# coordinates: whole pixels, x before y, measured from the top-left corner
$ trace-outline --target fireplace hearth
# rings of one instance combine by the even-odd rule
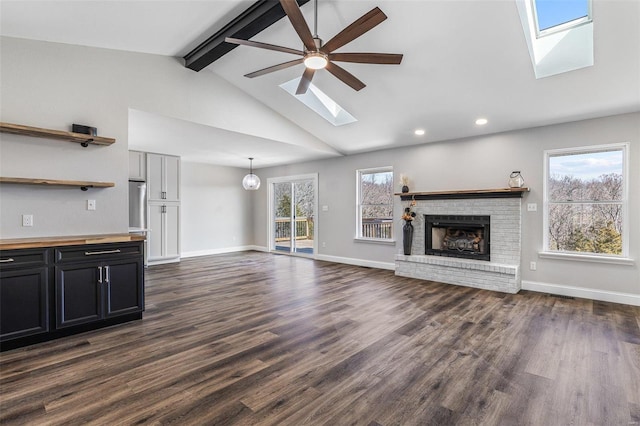
[[[490,216],[466,215],[424,215],[425,221],[425,254],[450,257],[490,261]]]

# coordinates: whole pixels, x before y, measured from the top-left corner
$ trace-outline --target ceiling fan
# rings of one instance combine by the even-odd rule
[[[352,23],[324,44],[317,34],[312,35],[296,0],[280,0],[281,6],[304,45],[304,50],[298,50],[271,44],[235,38],[225,38],[226,42],[299,55],[302,58],[268,67],[245,75],[245,77],[253,78],[303,63],[306,67],[295,94],[305,94],[316,70],[324,68],[340,80],[357,91],[365,87],[365,84],[343,68],[333,62],[345,62],[375,64],[400,64],[403,57],[403,54],[371,53],[333,53],[338,49],[362,35],[388,18],[377,6],[373,9]],[[317,0],[314,4],[315,31],[317,29]]]

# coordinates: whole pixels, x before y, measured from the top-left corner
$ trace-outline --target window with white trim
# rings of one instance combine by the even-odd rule
[[[381,167],[379,168],[357,170],[357,215],[356,238],[364,239],[390,241],[393,239],[393,167]]]
[[[628,202],[627,185],[627,159],[628,143],[545,151],[545,183],[544,194],[545,198],[544,237],[545,251],[549,252],[628,257],[628,244],[627,207]]]

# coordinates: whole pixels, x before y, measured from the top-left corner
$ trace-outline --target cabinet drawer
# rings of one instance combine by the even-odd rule
[[[19,250],[8,250],[0,251],[0,269],[3,270],[27,267],[35,267],[47,264],[49,249],[21,249]]]
[[[142,256],[142,242],[118,244],[102,244],[78,246],[66,247],[56,249],[55,254],[55,259],[56,263],[87,261],[101,261],[123,257],[121,256],[129,257],[133,255],[138,255]]]

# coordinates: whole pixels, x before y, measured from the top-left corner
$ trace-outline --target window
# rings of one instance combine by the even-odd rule
[[[357,170],[357,233],[356,238],[375,240],[383,240],[391,241],[393,237],[393,171],[392,167],[381,167],[383,168]]]
[[[545,153],[545,250],[549,252],[627,257],[628,253],[628,233],[626,223],[627,200],[626,163],[628,143],[602,146],[550,151]]]
[[[568,29],[591,21],[590,14],[591,0],[533,0],[533,9],[535,14],[535,18],[537,34],[541,36]]]

